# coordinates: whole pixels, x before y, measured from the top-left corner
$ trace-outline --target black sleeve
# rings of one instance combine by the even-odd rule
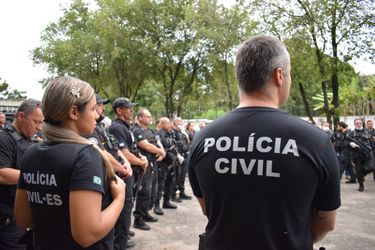
[[[196,173],[196,168],[200,168],[198,167],[200,166],[195,163],[195,159],[200,158],[198,157],[201,153],[201,151],[199,149],[203,147],[199,147],[199,142],[197,145],[193,146],[191,151],[188,157],[187,161],[188,175],[190,184],[194,195],[199,198],[203,198],[203,196],[198,180]]]
[[[129,149],[130,147],[130,145],[128,145],[128,141],[129,142],[131,138],[127,138],[129,137],[129,135],[125,130],[124,128],[119,126],[113,125],[112,124],[109,128],[109,132],[117,139],[119,147],[119,149]]]
[[[133,130],[133,132],[136,142],[137,143],[141,141],[146,139],[145,132],[145,131],[137,127]]]
[[[99,153],[95,148],[91,147],[84,147],[81,151],[77,156],[75,161],[71,178],[70,186],[70,190],[91,190],[100,192],[104,194],[104,184],[105,180],[103,162]]]
[[[321,170],[322,178],[320,186],[314,198],[313,203],[313,207],[318,210],[325,211],[329,211],[337,209],[341,205],[340,190],[340,186],[339,169],[337,157],[331,145],[330,141],[328,141],[325,152],[324,159],[322,159],[322,168]]]
[[[14,168],[19,166],[15,166],[16,162],[16,153],[17,151],[16,146],[13,140],[10,135],[6,132],[2,131],[0,131],[0,168],[12,167]]]

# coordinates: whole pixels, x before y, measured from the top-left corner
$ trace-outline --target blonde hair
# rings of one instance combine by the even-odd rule
[[[61,124],[67,120],[69,111],[73,105],[77,106],[78,111],[82,112],[85,108],[87,104],[95,94],[94,90],[88,83],[76,78],[67,76],[63,76],[53,79],[47,86],[42,101],[42,110],[45,117],[45,122],[43,128],[43,134],[48,142],[67,143],[72,143],[92,145],[100,154],[104,162],[106,172],[106,176],[109,180],[114,178],[114,171],[112,165],[107,157],[101,149],[95,144],[71,130],[62,127]]]

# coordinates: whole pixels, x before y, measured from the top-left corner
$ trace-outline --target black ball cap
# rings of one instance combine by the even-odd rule
[[[99,95],[100,94],[96,94],[96,102],[97,104],[101,104],[105,105],[109,103],[111,101],[108,99],[101,99]]]
[[[114,110],[119,107],[121,108],[122,107],[128,108],[133,107],[139,104],[137,103],[131,102],[128,98],[122,97],[118,97],[120,98],[115,99],[112,106]]]

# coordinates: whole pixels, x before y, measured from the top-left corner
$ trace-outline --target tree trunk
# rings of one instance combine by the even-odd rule
[[[332,111],[333,121],[335,125],[339,122],[339,92],[338,71],[338,52],[337,54],[338,49],[337,36],[336,31],[337,27],[336,20],[336,10],[337,2],[335,2],[335,7],[333,12],[332,10],[332,19],[331,38],[331,42],[333,54],[332,61],[332,74],[331,79],[333,98],[332,102],[333,106]]]
[[[182,107],[185,102],[185,97],[191,89],[194,82],[196,78],[198,71],[199,68],[201,67],[200,62],[199,56],[198,55],[198,59],[194,61],[193,66],[193,70],[189,77],[186,80],[178,102],[177,111],[177,116],[181,117],[182,115]]]
[[[332,122],[332,119],[331,112],[329,108],[328,98],[327,91],[327,84],[325,80],[323,80],[321,84],[322,86],[323,95],[324,99],[324,108],[323,108],[326,114],[327,120],[327,121],[331,126]]]
[[[311,110],[309,104],[307,100],[306,94],[302,83],[300,82],[298,82],[299,89],[302,97],[305,109],[305,111],[309,119],[312,123],[312,124],[316,124],[311,113]]]
[[[232,110],[233,106],[233,100],[230,86],[228,72],[228,64],[226,60],[224,60],[224,72],[225,84],[227,88],[229,99],[228,108],[229,106],[229,111]]]

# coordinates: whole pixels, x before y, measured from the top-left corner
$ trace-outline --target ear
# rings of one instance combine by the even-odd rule
[[[119,109],[121,108],[117,107],[116,106],[115,112],[116,116],[117,114],[120,115]]]
[[[278,87],[281,87],[283,83],[283,69],[280,67],[279,67],[275,69],[273,75],[274,81]]]
[[[17,117],[17,119],[21,120],[21,121],[25,119],[26,115],[23,111],[19,111],[21,112],[18,112]]]
[[[72,120],[77,120],[78,118],[78,111],[77,106],[73,105],[70,109],[68,113],[68,118],[70,118]]]

